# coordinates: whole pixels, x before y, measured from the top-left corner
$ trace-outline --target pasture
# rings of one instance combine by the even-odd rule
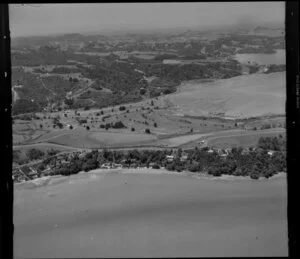
[[[207,147],[224,148],[241,147],[245,147],[256,146],[260,137],[265,137],[278,136],[281,134],[283,137],[287,131],[283,128],[272,128],[274,129],[262,130],[251,130],[236,129],[224,131],[214,132],[203,134],[194,134],[195,138],[178,145],[182,148]],[[171,138],[167,141],[172,140]],[[200,136],[197,138],[196,136]],[[203,141],[203,143],[199,142]]]
[[[21,145],[17,145],[13,147],[13,150],[18,150],[25,154],[27,151],[33,148],[38,149],[44,152],[46,152],[51,149],[57,150],[61,152],[65,152],[77,150],[77,148],[72,148],[74,147],[60,145],[56,144],[48,143],[37,143],[35,144]]]
[[[266,133],[260,132],[257,134],[254,132],[253,134],[245,135],[225,136],[208,138],[207,145],[213,147],[218,148],[222,148],[243,147],[254,147],[256,146],[258,142],[260,137],[270,137],[279,136],[279,134],[283,135],[284,137],[285,133],[286,132],[264,132]]]
[[[238,129],[234,120],[223,120],[216,117],[241,118],[273,113],[278,114],[284,114],[285,90],[285,72],[280,72],[269,74],[257,74],[213,81],[190,81],[183,83],[177,93],[152,99],[124,105],[126,107],[124,111],[120,111],[120,105],[101,109],[80,110],[78,114],[70,110],[48,113],[36,113],[40,118],[29,121],[15,120],[13,127],[13,138],[14,144],[50,143],[77,148],[98,148],[106,146],[137,146],[141,144],[149,144],[172,146],[183,145],[197,141],[204,134],[219,132]],[[231,139],[218,139],[217,145],[245,145],[244,140],[235,137]],[[120,120],[126,126],[122,129],[102,129],[99,125],[114,123]],[[247,128],[256,126],[258,130],[263,122],[259,119],[247,123]],[[61,123],[63,124],[63,128],[53,128],[52,121],[55,117],[59,117]],[[284,118],[268,120],[273,124],[280,124]],[[254,137],[248,141],[251,145],[256,141]],[[144,134],[147,128],[151,130],[151,134]],[[82,124],[78,122],[82,119],[87,121]],[[68,129],[68,125],[72,125],[74,129]]]
[[[151,142],[155,140],[155,136],[147,134],[131,133],[111,132],[89,131],[74,131],[52,138],[46,142],[52,143],[74,147],[79,148],[103,148],[108,146],[111,147],[116,146],[137,145],[145,143]]]

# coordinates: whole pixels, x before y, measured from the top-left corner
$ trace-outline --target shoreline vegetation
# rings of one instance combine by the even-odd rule
[[[200,149],[197,147],[191,150],[176,149],[162,150],[141,150],[113,151],[105,148],[103,151],[94,150],[90,152],[84,151],[58,155],[46,158],[39,163],[32,166],[25,166],[17,168],[13,170],[13,176],[14,182],[23,182],[47,176],[61,175],[66,176],[102,169],[107,170],[113,169],[118,171],[122,170],[137,169],[135,171],[146,169],[163,169],[170,172],[184,173],[188,172],[194,175],[213,177],[247,177],[252,179],[269,178],[281,172],[286,172],[286,139],[281,135],[278,137],[261,137],[256,147],[245,148],[219,149],[214,149],[207,147]],[[38,159],[43,154],[37,150],[30,150],[32,158]]]

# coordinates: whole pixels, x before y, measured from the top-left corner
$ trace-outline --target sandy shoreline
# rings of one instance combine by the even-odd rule
[[[48,184],[55,184],[66,181],[71,177],[83,177],[90,174],[150,174],[157,175],[164,174],[177,175],[181,175],[190,176],[197,179],[210,180],[214,180],[218,181],[222,180],[235,181],[241,181],[245,180],[250,181],[270,181],[274,179],[282,178],[286,179],[286,173],[282,172],[278,173],[270,178],[268,179],[262,177],[257,180],[253,180],[248,176],[241,176],[223,175],[219,177],[210,176],[210,175],[202,173],[194,173],[187,171],[178,172],[174,171],[169,171],[163,168],[159,169],[143,168],[132,168],[128,169],[97,169],[86,172],[82,171],[77,174],[69,176],[56,175],[54,176],[46,176],[32,180],[20,183],[15,183],[14,186],[18,189],[24,186],[28,185],[34,187],[34,186],[39,187],[44,186]]]

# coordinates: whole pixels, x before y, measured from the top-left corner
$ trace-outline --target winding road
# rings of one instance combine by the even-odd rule
[[[287,130],[279,128],[273,128],[275,129],[253,131],[239,130],[233,130],[213,132],[205,134],[197,134],[174,137],[168,139],[164,139],[160,145],[159,141],[156,145],[154,144],[135,145],[127,146],[117,146],[111,147],[105,146],[111,150],[129,150],[133,149],[140,150],[145,150],[150,149],[161,150],[173,148],[182,148],[187,150],[195,147],[195,141],[197,144],[199,140],[204,141],[201,147],[209,147],[209,142],[216,139],[221,138],[227,138],[244,136],[261,135],[267,135],[277,133],[279,134],[282,133],[284,134]],[[12,149],[33,148],[44,147],[45,145],[54,148],[62,148],[69,149],[69,151],[63,151],[56,155],[59,155],[69,153],[76,151],[85,150],[92,150],[96,148],[80,148],[52,143],[46,141],[58,137],[56,136],[43,140],[43,142],[21,145],[14,145]],[[184,143],[179,143],[176,145],[171,141],[177,138],[188,137]],[[37,163],[41,161],[34,161],[36,162],[31,162],[25,165],[31,165]],[[101,147],[97,148],[98,150],[102,150],[106,147]],[[236,133],[239,132],[239,134]],[[13,167],[18,168],[19,167]]]

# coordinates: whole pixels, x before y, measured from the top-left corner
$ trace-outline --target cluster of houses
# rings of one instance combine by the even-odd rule
[[[105,163],[101,165],[100,168],[101,169],[119,169],[123,167],[123,166],[122,164],[114,163]]]
[[[48,163],[46,167],[42,167],[42,169],[39,167],[40,163],[30,166],[25,165],[21,167],[13,169],[13,180],[16,182],[22,182],[35,179],[39,177],[53,174],[57,170],[63,165],[70,164],[71,159],[75,157],[75,156],[81,159],[90,151],[86,150],[77,151],[76,152],[60,154],[56,156],[56,159],[51,160],[49,164]],[[140,168],[140,164],[137,159],[131,158],[133,159],[124,159],[120,161],[120,163],[111,162],[107,162],[100,165],[100,169],[110,169],[133,168]],[[174,149],[171,155],[166,155],[164,162],[170,163],[179,158],[181,162],[187,161],[188,157],[188,153],[183,150],[179,156],[178,154],[178,150]],[[225,159],[231,152],[233,148],[218,149],[220,148],[210,148],[206,150],[209,153],[216,153],[221,157]],[[248,148],[243,148],[241,154],[244,155],[248,154],[252,151],[257,151],[260,149],[255,147]],[[151,161],[147,166],[151,168],[157,164]],[[269,150],[267,154],[272,157],[275,151]]]
[[[50,175],[54,172],[62,165],[69,164],[72,158],[73,158],[77,155],[82,158],[88,151],[76,151],[76,152],[60,154],[56,156],[56,159],[51,160],[49,164],[44,168],[41,169],[39,166],[41,163],[39,162],[30,166],[25,165],[17,168],[14,168],[12,172],[14,182],[22,182],[35,179],[44,176]]]
[[[109,169],[128,168],[140,168],[140,165],[137,159],[133,158],[131,159],[124,159],[119,162],[121,163],[112,163],[114,162],[109,163],[105,163],[100,166],[100,169]],[[172,162],[178,157],[175,151],[172,152],[174,153],[170,155],[166,155],[165,160],[167,162]],[[188,159],[188,154],[183,151],[180,157],[179,158],[182,163]],[[158,163],[152,162],[150,162],[148,165],[148,167],[152,168],[153,167]]]
[[[220,156],[223,157],[227,157],[230,153],[232,149],[230,148],[222,149],[216,148],[218,149],[212,148],[211,148],[206,152],[211,153],[216,153]]]
[[[175,154],[174,151],[172,155],[167,155],[166,157],[166,161],[169,162],[173,162],[175,158],[176,159],[177,158],[177,154]],[[185,162],[188,158],[188,154],[187,153],[183,151],[181,155],[180,157],[179,155],[179,158],[181,162]]]
[[[23,168],[18,168],[13,170],[13,175],[12,177],[15,182],[22,182],[35,179],[39,177],[38,171],[35,168],[31,167],[21,167]]]
[[[232,148],[227,148],[223,149],[217,148],[211,148],[206,152],[211,153],[216,153],[222,157],[226,157],[232,152]],[[246,155],[250,153],[252,151],[262,151],[262,149],[261,148],[253,147],[246,147],[244,148],[243,148],[241,153],[242,155]],[[276,152],[273,150],[268,150],[267,153],[270,156],[274,156],[272,155]]]

